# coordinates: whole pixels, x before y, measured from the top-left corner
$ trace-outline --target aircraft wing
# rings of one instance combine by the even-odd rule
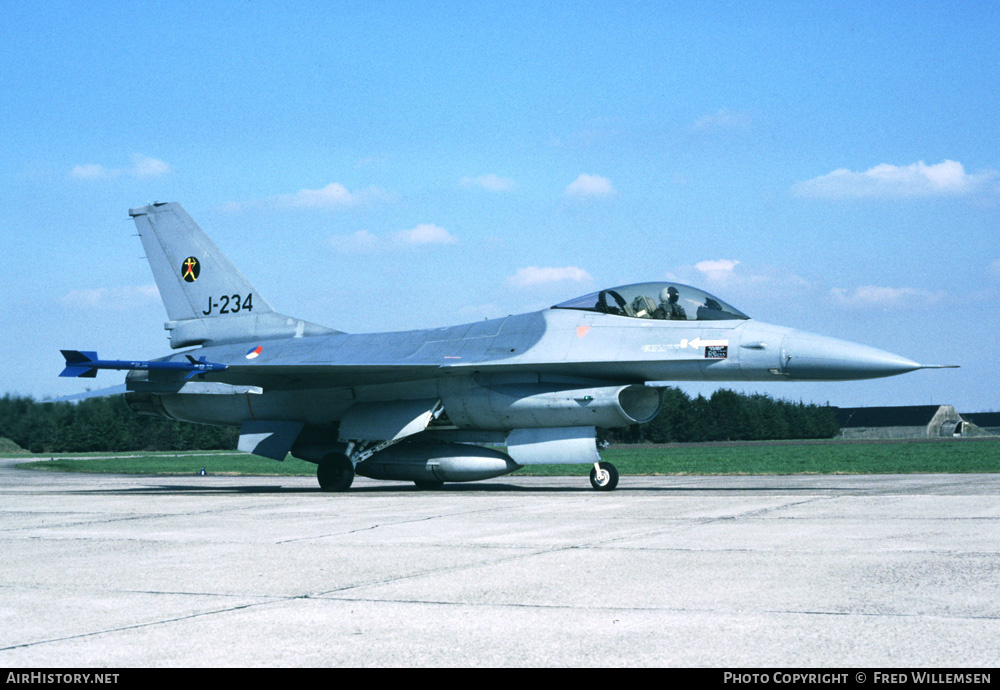
[[[595,379],[605,379],[618,383],[642,383],[646,379],[641,362],[521,362],[498,361],[458,364],[318,364],[279,364],[229,365],[225,371],[206,373],[203,379],[235,385],[260,387],[266,389],[306,389],[330,387],[346,387],[412,381],[447,376],[468,375],[474,373],[525,373],[562,375]]]
[[[344,387],[425,379],[441,375],[442,369],[441,365],[421,364],[277,364],[229,365],[225,371],[206,374],[204,379],[235,385],[256,386],[266,389],[306,389],[332,387]]]

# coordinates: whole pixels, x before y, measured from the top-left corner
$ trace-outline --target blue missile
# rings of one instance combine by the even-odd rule
[[[100,360],[95,351],[83,351],[61,350],[65,360],[66,367],[59,376],[66,377],[81,377],[94,378],[98,369],[125,370],[155,370],[190,372],[184,378],[189,379],[196,375],[214,371],[221,371],[226,369],[227,365],[219,363],[208,363],[205,356],[197,360],[190,355],[186,355],[188,362],[153,361]]]

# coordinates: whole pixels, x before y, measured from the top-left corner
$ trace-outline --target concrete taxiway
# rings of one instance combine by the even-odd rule
[[[615,493],[594,493],[586,478],[504,478],[425,493],[403,483],[377,483],[359,478],[349,494],[321,494],[312,478],[142,477],[43,473],[13,469],[14,460],[0,461],[0,666],[189,666],[562,665],[585,666],[995,666],[1000,658],[1000,475],[692,477],[624,477]]]

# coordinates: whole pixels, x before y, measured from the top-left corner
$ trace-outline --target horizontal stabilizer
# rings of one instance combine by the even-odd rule
[[[123,394],[127,392],[125,383],[112,387],[84,392],[40,401],[42,403],[76,402],[83,400],[101,397],[110,397]]]
[[[304,427],[303,423],[297,422],[262,420],[244,421],[239,432],[238,450],[277,460],[283,461]]]

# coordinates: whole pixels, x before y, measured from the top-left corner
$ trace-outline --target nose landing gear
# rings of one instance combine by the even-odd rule
[[[610,491],[616,488],[619,480],[619,475],[615,466],[608,462],[599,462],[595,463],[590,473],[590,481],[594,489],[601,491]]]

